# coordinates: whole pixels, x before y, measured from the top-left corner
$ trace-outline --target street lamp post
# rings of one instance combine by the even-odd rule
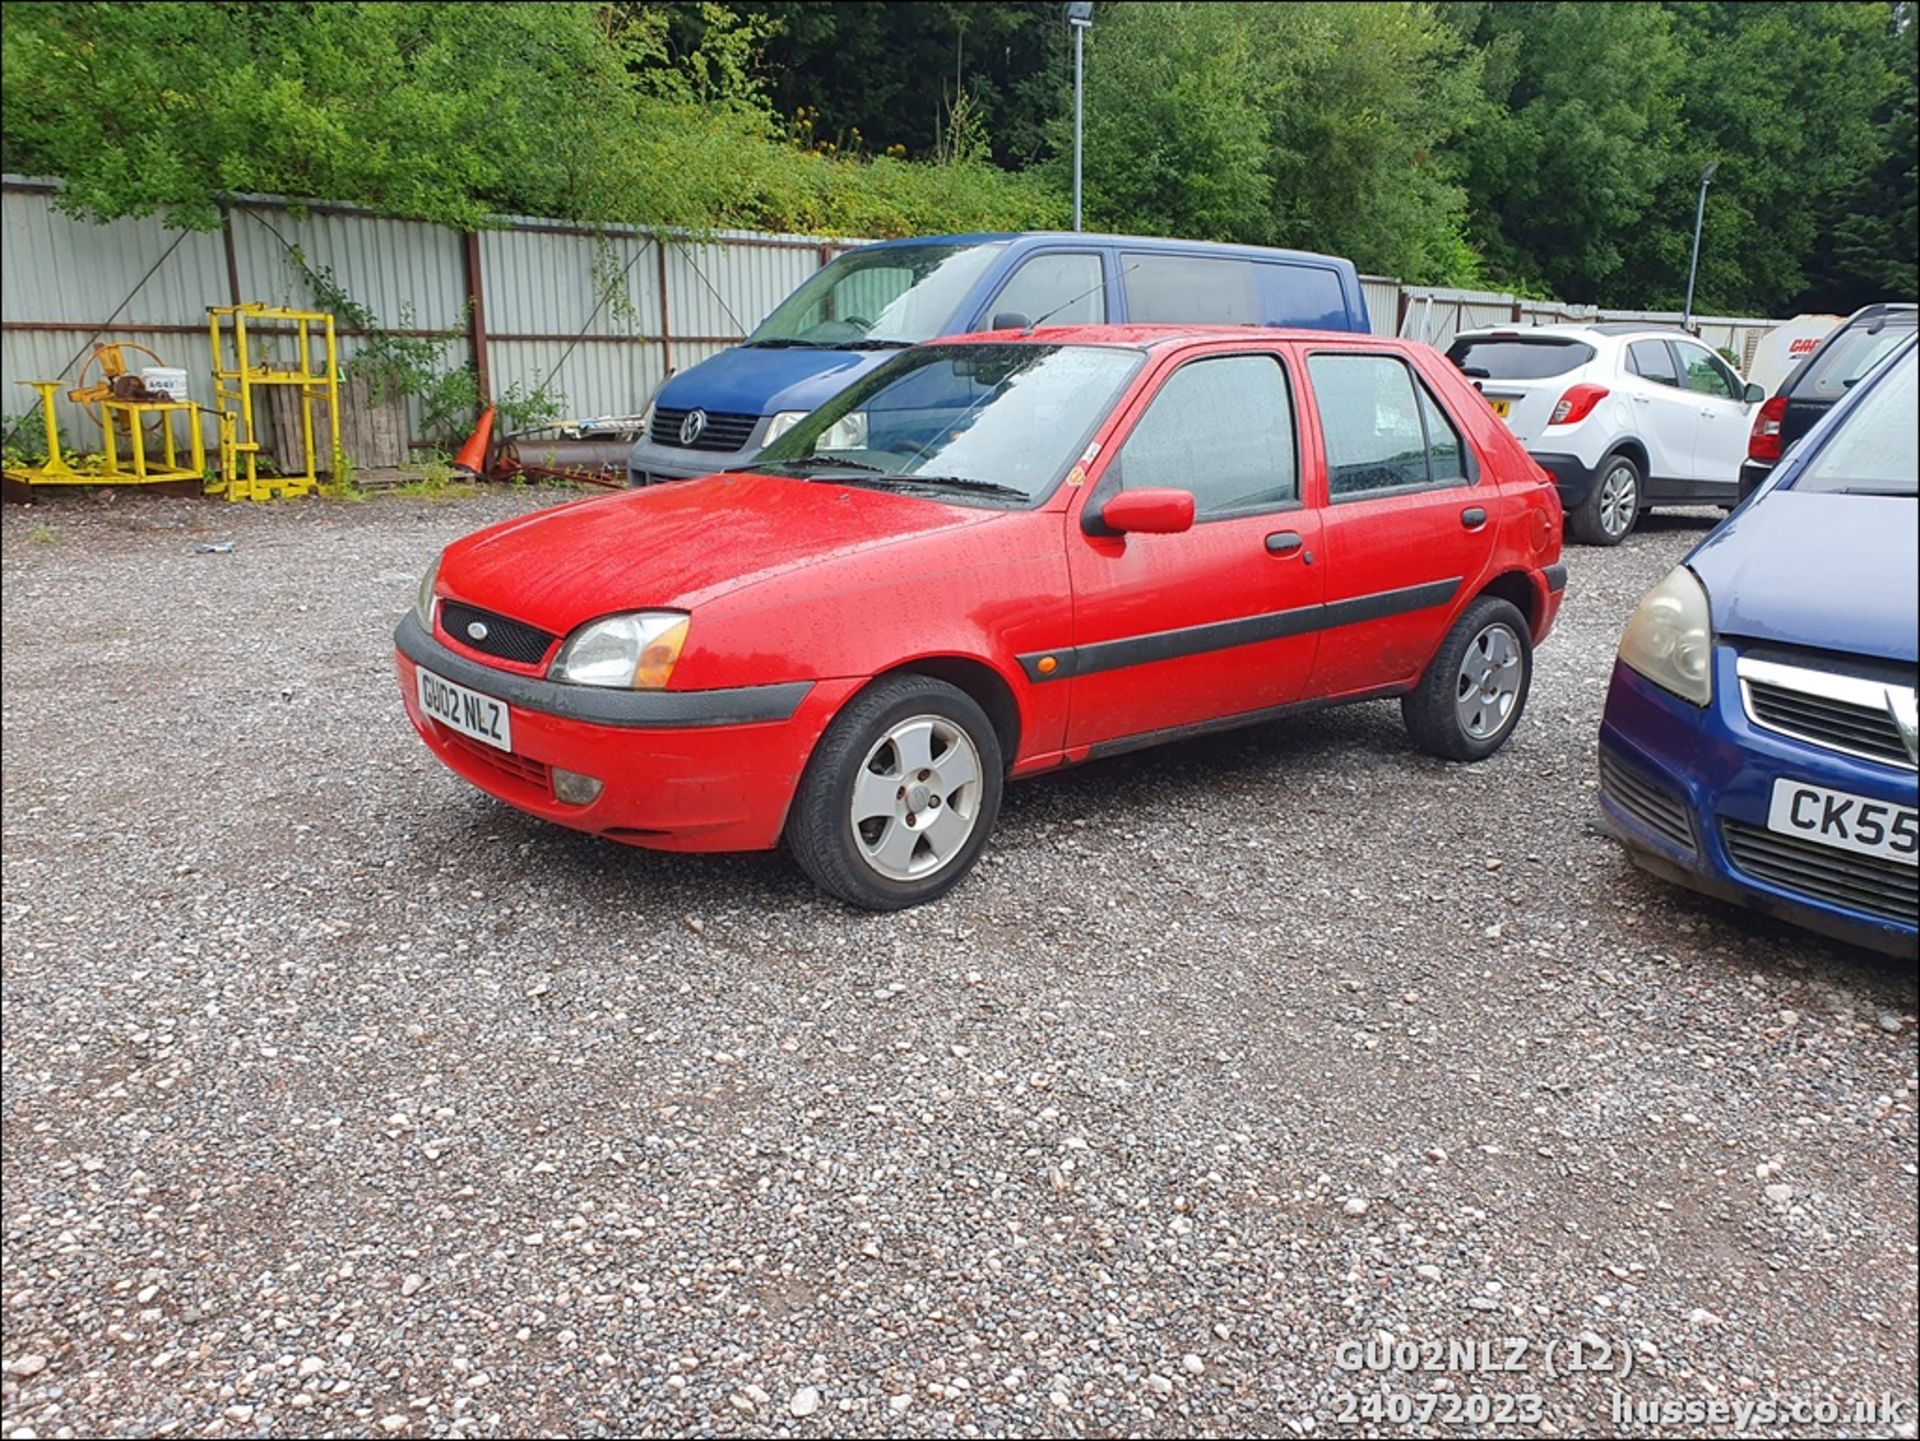
[[[1082,231],[1083,76],[1083,33],[1091,26],[1093,6],[1090,0],[1076,0],[1066,5],[1066,16],[1074,37],[1074,130],[1073,153],[1073,231]]]
[[[1700,173],[1696,220],[1683,321],[1683,329],[1691,329],[1693,304],[1704,214],[1704,203],[1708,186],[1717,168],[1717,160],[1708,163]]]

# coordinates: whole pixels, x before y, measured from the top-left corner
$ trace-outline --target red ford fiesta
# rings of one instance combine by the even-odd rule
[[[1310,706],[1397,695],[1416,744],[1458,761],[1486,758],[1513,732],[1527,701],[1533,648],[1552,628],[1563,586],[1560,509],[1553,487],[1459,373],[1424,345],[1307,331],[1090,327],[979,335],[907,349],[770,445],[748,470],[566,505],[488,528],[447,548],[395,634],[401,695],[415,728],[446,765],[490,794],[546,820],[642,846],[685,851],[788,847],[818,885],[852,904],[889,910],[936,898],[961,880],[988,840],[1007,779]]]

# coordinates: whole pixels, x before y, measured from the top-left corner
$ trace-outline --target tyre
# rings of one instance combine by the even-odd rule
[[[1633,529],[1643,504],[1644,480],[1639,467],[1631,457],[1616,452],[1601,463],[1599,477],[1587,499],[1569,518],[1569,527],[1576,539],[1589,545],[1612,546],[1620,544]]]
[[[821,889],[851,905],[889,912],[937,899],[958,884],[977,861],[998,816],[1004,781],[1004,763],[997,734],[983,709],[962,690],[931,677],[905,674],[882,679],[858,695],[827,728],[801,780],[787,827],[787,843],[799,866]]]
[[[1519,610],[1506,600],[1486,595],[1470,604],[1443,641],[1416,689],[1402,698],[1403,719],[1417,748],[1444,759],[1469,762],[1485,759],[1500,748],[1520,720],[1530,691],[1532,652],[1529,629]]]

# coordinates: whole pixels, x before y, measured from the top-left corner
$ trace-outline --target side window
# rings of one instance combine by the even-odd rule
[[[1348,302],[1338,273],[1323,266],[1274,262],[1258,264],[1263,299],[1261,321],[1271,325],[1348,329]]]
[[[1703,348],[1692,345],[1676,345],[1676,349],[1685,368],[1686,387],[1692,392],[1727,399],[1735,399],[1735,390],[1730,373],[1724,363]]]
[[[1261,323],[1254,265],[1246,261],[1231,258],[1139,253],[1122,256],[1122,281],[1130,321],[1135,323],[1222,324],[1252,325]]]
[[[1096,324],[1107,320],[1100,256],[1088,253],[1057,253],[1038,255],[1021,265],[989,307],[984,321],[990,325],[996,313],[1016,312],[1035,322],[1046,316],[1048,325]]]
[[[1330,497],[1334,500],[1382,491],[1431,485],[1435,468],[1431,468],[1421,403],[1406,364],[1390,356],[1321,353],[1309,357],[1308,369],[1324,432]],[[1448,425],[1439,440],[1459,446],[1458,437]],[[1461,469],[1457,460],[1450,468]]]
[[[1292,399],[1286,373],[1276,356],[1245,355],[1198,360],[1181,367],[1164,383],[1123,444],[1119,459],[1123,484],[1129,489],[1167,487],[1192,491],[1199,519],[1274,508],[1299,499]]]
[[[1431,477],[1434,483],[1466,483],[1469,479],[1463,441],[1450,419],[1422,384],[1419,388],[1419,398],[1431,465]]]
[[[1630,343],[1628,349],[1629,367],[1633,373],[1650,381],[1679,388],[1680,382],[1668,347],[1664,341],[1640,341]]]

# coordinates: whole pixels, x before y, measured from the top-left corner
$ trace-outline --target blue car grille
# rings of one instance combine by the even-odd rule
[[[1696,849],[1687,805],[1665,788],[1636,774],[1603,750],[1600,756],[1600,774],[1602,789],[1622,810],[1675,845],[1690,853]]]
[[[1910,768],[1914,764],[1891,714],[1884,705],[1874,708],[1751,679],[1746,682],[1749,709],[1756,723],[1805,739],[1826,748],[1859,755]]]
[[[650,440],[657,445],[714,452],[730,452],[739,450],[748,442],[758,419],[755,415],[706,413],[704,427],[690,443],[681,439],[681,430],[691,410],[656,407],[649,435]]]
[[[1920,906],[1920,869],[1875,857],[1832,848],[1726,818],[1721,822],[1722,838],[1735,865],[1749,876],[1826,902],[1888,920],[1913,925]]]

